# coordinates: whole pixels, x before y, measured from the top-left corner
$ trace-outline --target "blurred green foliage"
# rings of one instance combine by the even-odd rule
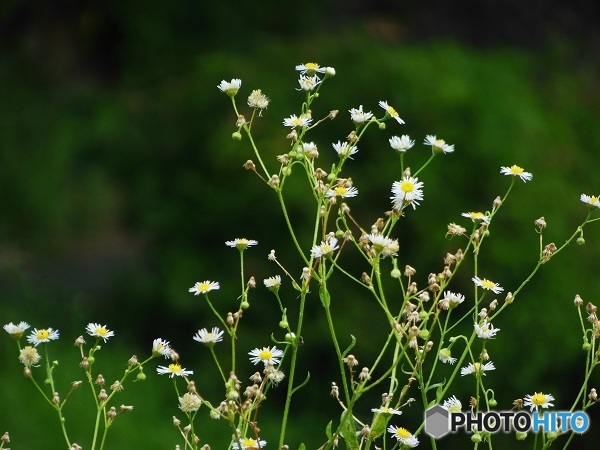
[[[249,7],[241,13],[218,1],[208,18],[199,2],[185,17],[162,4],[164,17],[149,12],[155,4],[126,2],[112,13],[94,11],[56,24],[77,24],[81,42],[42,26],[39,36],[15,38],[0,67],[4,88],[0,124],[0,186],[4,212],[0,218],[1,321],[25,320],[37,327],[51,326],[62,330],[61,359],[65,385],[80,376],[71,343],[90,321],[106,323],[118,335],[106,345],[107,371],[118,375],[131,353],[147,354],[153,337],[169,339],[195,373],[200,392],[216,403],[222,395],[220,386],[211,381],[210,355],[190,342],[197,328],[217,325],[202,301],[186,291],[196,280],[219,280],[223,288],[211,298],[225,310],[235,308],[238,282],[236,252],[226,249],[222,242],[239,236],[259,240],[260,246],[247,252],[247,272],[259,281],[278,272],[265,258],[272,247],[285,265],[300,273],[300,260],[285,248],[292,248],[274,195],[241,165],[252,156],[248,142],[230,139],[236,123],[227,98],[215,88],[221,79],[242,78],[241,98],[259,87],[273,100],[253,131],[271,169],[277,168],[275,156],[288,150],[282,118],[298,112],[302,95],[296,91],[295,63],[313,61],[336,68],[338,74],[324,88],[313,116],[325,116],[330,109],[340,109],[339,118],[316,129],[323,169],[335,159],[326,149],[352,131],[347,110],[362,104],[366,110],[378,110],[377,101],[386,100],[397,109],[407,125],[369,133],[347,170],[362,194],[351,202],[352,211],[367,227],[389,208],[389,188],[401,175],[386,140],[393,134],[409,133],[418,143],[408,156],[411,167],[418,167],[429,155],[420,145],[425,134],[435,134],[456,146],[456,153],[439,158],[420,178],[425,182],[425,202],[402,224],[400,262],[416,268],[422,284],[429,272],[441,272],[443,255],[461,244],[444,238],[447,223],[460,220],[460,212],[488,209],[496,195],[503,195],[509,180],[499,174],[500,166],[517,164],[534,173],[533,182],[517,186],[496,222],[479,272],[512,291],[536,264],[538,240],[532,221],[543,215],[549,224],[545,237],[563,243],[586,213],[580,193],[598,194],[597,156],[600,145],[598,64],[594,61],[572,60],[569,41],[536,51],[514,48],[479,49],[443,40],[409,43],[387,38],[386,28],[376,24],[338,25],[335,31],[281,36],[286,26],[274,17],[261,19],[269,26],[250,31],[251,39],[229,37],[211,17],[228,17],[230,29],[243,29],[256,13]],[[600,285],[597,273],[600,230],[586,231],[587,246],[573,247],[543,268],[509,312],[494,324],[503,331],[488,348],[498,368],[492,378],[500,408],[510,409],[512,400],[535,391],[551,392],[565,409],[576,393],[584,362],[573,297],[578,293],[591,302]],[[23,378],[12,343],[5,336],[0,345],[6,360],[0,373],[1,398],[0,425],[10,431],[14,448],[59,448],[61,437],[50,412]],[[324,421],[314,430],[319,414],[340,413],[328,394],[336,369],[317,301],[309,308],[303,359],[314,378],[295,403],[289,442],[305,441],[312,449],[324,440]],[[169,381],[152,374],[146,382],[127,385],[123,403],[137,406],[113,427],[111,441],[120,448],[170,448],[177,438],[170,417],[178,412]],[[370,333],[384,318],[368,317],[355,300],[359,293],[339,280],[339,295],[333,299],[338,335],[357,335],[356,357],[366,366],[378,338]],[[273,299],[261,288],[245,317],[244,346],[266,345],[280,317],[271,315]],[[298,225],[311,223],[302,201],[307,193],[299,183],[289,194],[291,215]],[[274,391],[260,437],[274,442],[279,421]],[[201,437],[205,442],[228,429],[218,423]],[[291,310],[295,305],[295,292],[289,288],[282,290]],[[465,275],[455,289],[467,293],[472,284]],[[86,421],[85,406],[73,404],[78,420]],[[106,51],[103,40],[120,43]],[[195,28],[203,25],[206,39]],[[310,237],[301,231],[306,247]]]

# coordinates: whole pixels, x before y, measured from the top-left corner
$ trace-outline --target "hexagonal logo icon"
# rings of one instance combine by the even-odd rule
[[[435,405],[425,411],[425,432],[437,439],[441,438],[448,433],[450,429],[449,422],[449,411],[439,405]]]

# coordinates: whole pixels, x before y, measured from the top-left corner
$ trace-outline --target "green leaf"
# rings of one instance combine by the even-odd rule
[[[348,411],[344,411],[341,416],[340,431],[343,438],[346,443],[347,450],[359,450],[359,444],[355,424],[353,417],[348,415]]]
[[[321,284],[319,288],[319,295],[321,302],[322,303],[324,307],[328,309],[330,306],[330,295],[326,287],[326,286],[327,285]]]

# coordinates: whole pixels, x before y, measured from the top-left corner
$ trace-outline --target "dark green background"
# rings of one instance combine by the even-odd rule
[[[282,119],[298,111],[302,95],[296,92],[295,64],[314,61],[338,70],[315,107],[315,117],[337,108],[341,116],[316,130],[324,169],[334,160],[327,144],[344,138],[351,128],[346,110],[359,105],[376,112],[378,100],[388,100],[407,123],[402,129],[389,122],[386,132],[370,131],[347,168],[361,194],[351,202],[352,211],[367,226],[387,209],[390,183],[400,177],[387,138],[406,132],[418,142],[408,157],[415,168],[428,156],[420,144],[426,134],[435,134],[456,146],[456,153],[438,158],[421,179],[426,184],[425,201],[400,227],[400,263],[416,266],[422,284],[430,271],[440,271],[442,256],[460,244],[444,239],[445,226],[467,210],[485,210],[509,181],[498,173],[500,166],[518,164],[534,174],[533,182],[518,186],[496,222],[479,270],[512,291],[535,265],[537,241],[532,222],[543,214],[549,225],[545,237],[561,244],[587,213],[578,195],[598,193],[599,108],[600,104],[598,6],[593,2],[489,2],[429,3],[308,1],[295,5],[271,1],[255,3],[143,2],[8,1],[0,7],[1,33],[0,189],[3,212],[0,216],[1,322],[27,320],[32,326],[60,328],[61,340],[51,346],[61,355],[58,373],[64,386],[81,376],[73,341],[89,322],[101,322],[117,333],[98,357],[106,379],[115,379],[132,353],[146,355],[155,336],[171,340],[207,398],[216,403],[222,396],[208,352],[190,340],[199,328],[217,325],[202,301],[186,292],[196,280],[219,280],[223,288],[211,297],[222,311],[235,309],[238,285],[236,253],[222,244],[240,235],[261,243],[247,253],[247,271],[259,281],[280,271],[265,258],[272,247],[295,275],[302,266],[292,252],[275,196],[240,166],[252,155],[247,141],[232,141],[235,118],[226,97],[215,88],[222,79],[242,78],[242,98],[259,87],[273,100],[255,128],[255,136],[271,169],[277,168],[273,157],[287,150]],[[571,248],[544,267],[509,312],[494,324],[503,330],[488,348],[498,369],[487,380],[496,391],[500,409],[510,409],[512,400],[538,390],[554,394],[557,408],[568,409],[580,383],[584,358],[573,297],[578,293],[587,301],[597,301],[599,230],[586,230],[587,245]],[[317,298],[309,306],[302,361],[314,377],[293,407],[290,437],[291,449],[303,440],[314,449],[324,440],[325,413],[340,414],[329,394],[329,383],[338,377]],[[4,363],[0,375],[0,427],[11,432],[13,448],[63,448],[54,415],[22,377],[13,343],[6,336],[0,342]],[[108,448],[174,448],[177,437],[169,418],[178,412],[169,382],[149,371],[146,383],[127,384],[121,403],[137,406],[113,426]],[[355,353],[362,365],[370,365],[377,340],[370,332],[382,318],[368,316],[362,296],[340,280],[341,293],[332,300],[340,337],[355,333],[359,340]],[[268,291],[256,289],[239,344],[247,349],[266,344],[280,317],[266,314],[276,306]],[[264,413],[262,438],[276,446],[279,409],[275,390]],[[305,191],[290,190],[291,213],[299,225],[313,221],[301,203]],[[218,449],[219,436],[231,433],[223,423],[210,422],[200,437]],[[69,415],[89,427],[85,403],[76,399]],[[599,434],[597,425],[572,447],[591,448]],[[285,285],[281,295],[292,310],[296,302],[296,293]],[[454,290],[469,292],[470,280],[466,270]],[[361,419],[369,420],[368,410],[379,401],[364,402]],[[86,449],[87,433],[73,436]]]

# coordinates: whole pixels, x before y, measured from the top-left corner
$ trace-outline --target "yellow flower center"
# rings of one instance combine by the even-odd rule
[[[297,117],[293,119],[292,123],[296,126],[303,125],[304,123],[304,119],[301,117]]]
[[[413,192],[415,186],[413,185],[415,184],[409,181],[403,181],[400,186],[401,190],[405,192],[405,193],[409,193]]]
[[[39,341],[40,340],[48,339],[50,336],[50,334],[48,330],[44,329],[43,330],[39,330],[36,335]]]
[[[348,192],[346,188],[342,186],[337,186],[334,190],[335,195],[339,196],[343,196],[347,194],[347,192]]]
[[[259,354],[259,358],[264,361],[270,360],[273,356],[273,353],[268,349],[263,349]]]
[[[411,433],[406,429],[402,427],[399,427],[396,431],[397,436],[398,436],[401,438],[406,439],[410,437],[411,435]]]
[[[213,340],[215,335],[211,332],[209,332],[205,334],[205,339],[208,340]]]
[[[108,334],[108,330],[104,327],[99,327],[95,329],[95,333],[100,336],[103,337],[104,337]]]
[[[475,372],[477,373],[481,371],[481,364],[478,362],[476,362],[472,365],[474,365]]]
[[[445,146],[445,141],[442,139],[437,139],[434,144],[434,146],[441,148]]]
[[[182,370],[181,366],[178,364],[170,364],[169,367],[168,366],[170,372],[175,373],[180,373]]]
[[[590,198],[590,202],[591,204],[595,204],[599,202],[599,198],[595,196],[591,196]]]
[[[523,174],[524,170],[524,169],[519,166],[515,165],[513,165],[510,169],[511,173],[515,175],[519,175]]]
[[[532,398],[532,403],[538,406],[541,405],[545,404],[547,402],[547,398],[545,394],[541,393],[535,393],[533,397]]]
[[[471,214],[471,218],[476,220],[480,220],[484,218],[486,216],[483,213],[479,212],[472,212]]]
[[[305,64],[306,69],[310,69],[315,70],[319,69],[319,64],[310,62]]]
[[[332,247],[328,244],[323,244],[321,248],[321,252],[322,254],[326,254],[332,251]]]
[[[398,115],[397,111],[392,107],[388,105],[387,109],[386,109],[389,114],[393,117],[397,117]]]
[[[483,288],[490,290],[494,289],[496,287],[494,283],[492,281],[485,279],[484,279],[480,281]]]
[[[198,287],[198,290],[201,291],[201,292],[210,290],[210,284],[208,283],[200,283]]]

